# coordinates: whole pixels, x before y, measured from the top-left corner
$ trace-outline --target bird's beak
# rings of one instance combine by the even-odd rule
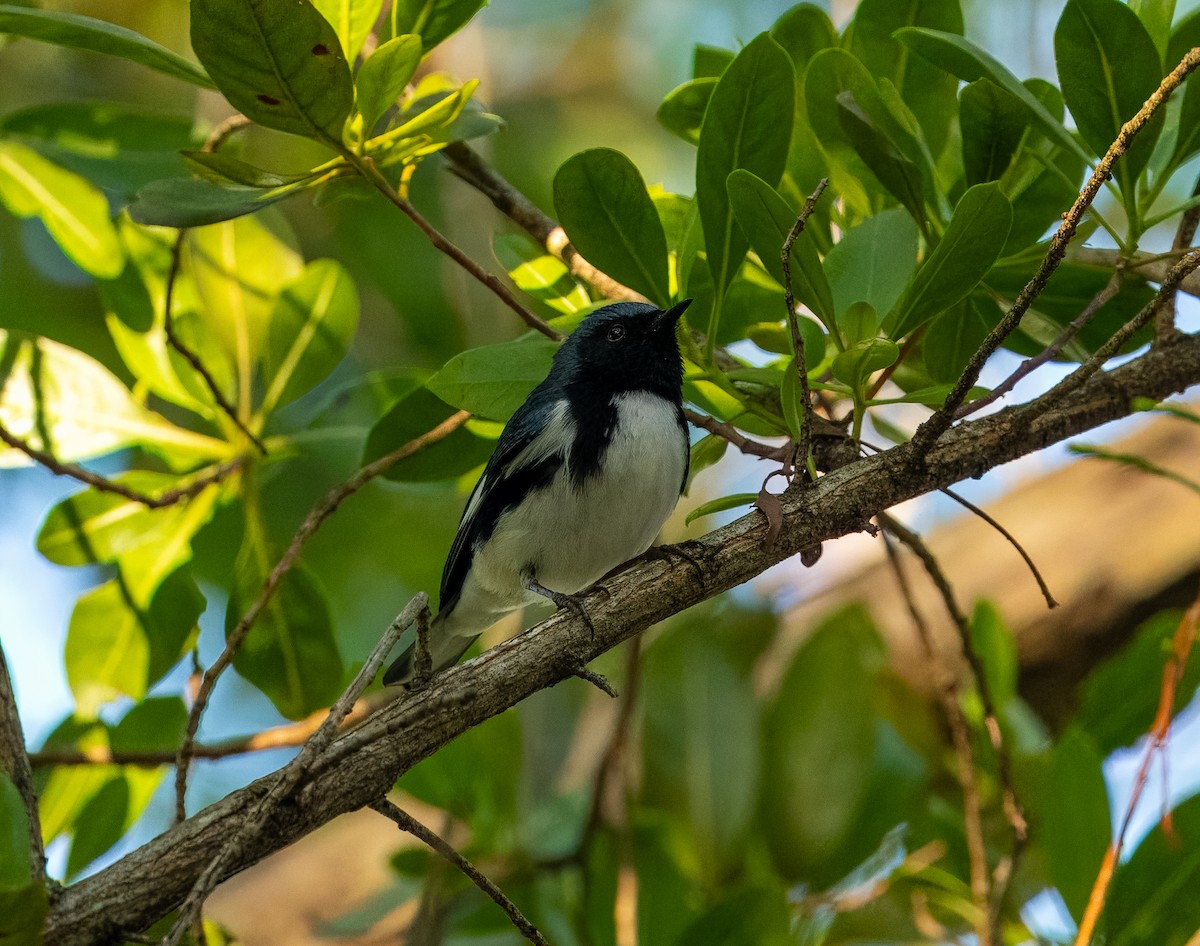
[[[671,308],[660,313],[656,318],[655,329],[664,330],[672,331],[680,318],[693,301],[692,299],[684,299]]]

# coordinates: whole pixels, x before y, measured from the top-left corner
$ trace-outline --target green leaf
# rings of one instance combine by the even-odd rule
[[[693,79],[677,87],[666,95],[656,113],[659,122],[665,129],[693,145],[699,142],[701,129],[707,108],[718,80],[715,76]]]
[[[179,697],[150,697],[134,705],[110,731],[110,743],[113,750],[123,752],[164,752],[176,749],[184,737],[188,716],[187,708]]]
[[[758,722],[754,696],[748,680],[737,675],[711,631],[702,631],[697,641],[696,628],[674,630],[656,640],[646,655],[646,682],[642,722],[643,793],[648,803],[683,815],[697,846],[698,858],[713,879],[742,860],[741,845],[754,813],[758,792]]]
[[[873,306],[865,302],[856,302],[850,306],[838,320],[838,325],[847,344],[853,344],[877,336],[879,331],[879,317]]]
[[[266,346],[270,321],[282,285],[300,276],[304,265],[295,245],[295,238],[280,217],[258,214],[190,230],[184,248],[185,271],[193,278],[202,306],[204,327],[209,346],[223,353],[228,372],[237,382],[235,390],[225,392],[233,403],[248,410],[254,369]]]
[[[369,132],[390,106],[395,103],[414,74],[422,56],[422,45],[420,36],[410,34],[395,37],[383,44],[361,65],[356,78],[357,105],[364,119],[364,127]]]
[[[879,313],[889,312],[902,293],[916,266],[918,247],[918,232],[913,218],[902,208],[893,208],[871,216],[845,234],[825,257],[824,267],[839,318],[858,302],[867,302]]]
[[[697,43],[693,48],[692,67],[692,78],[717,78],[722,74],[735,57],[734,53],[730,50],[701,43]]]
[[[8,430],[38,449],[52,453],[60,462],[73,462],[100,456],[131,445],[140,445],[159,452],[167,451],[176,456],[209,459],[227,456],[228,446],[225,442],[181,428],[141,406],[126,387],[102,365],[81,352],[46,339],[22,338],[0,330],[0,361],[9,370],[0,390],[0,420]],[[7,447],[0,449],[0,468],[24,465],[32,461],[22,452]]]
[[[1026,109],[1009,93],[988,79],[980,79],[965,86],[959,96],[963,160],[968,185],[1000,179],[1017,151],[1030,118]]]
[[[989,299],[972,296],[936,317],[929,325],[923,339],[922,348],[926,369],[934,381],[948,383],[956,381],[962,373],[969,359],[978,349],[998,320],[997,306]]]
[[[102,705],[122,695],[141,700],[151,685],[176,663],[195,630],[197,621],[204,608],[204,599],[189,574],[179,570],[160,586],[147,609],[137,606],[120,579],[108,581],[79,598],[71,617],[65,650],[67,676],[80,714],[93,717]]]
[[[683,932],[676,942],[676,946],[744,946],[750,942],[758,946],[782,946],[799,942],[788,933],[792,922],[787,899],[783,892],[759,888],[751,888],[733,894],[695,919]]]
[[[533,390],[548,374],[557,345],[548,339],[538,338],[486,346],[463,352],[451,359],[427,383],[428,389],[450,405],[496,421],[507,421]]]
[[[914,275],[903,296],[884,321],[884,328],[892,338],[903,338],[933,316],[948,309],[968,295],[988,272],[1004,248],[1012,220],[1012,208],[997,181],[970,187],[960,199],[943,237]]]
[[[0,8],[0,34],[19,35],[56,45],[93,51],[125,59],[204,88],[215,88],[212,80],[199,68],[177,54],[133,31],[98,19],[69,13],[41,10],[2,4]]]
[[[139,224],[180,228],[203,227],[257,212],[304,189],[309,182],[283,184],[278,186],[262,187],[189,178],[171,178],[151,182],[140,189],[128,209],[130,217]]]
[[[875,721],[871,710],[873,681],[866,668],[870,655],[880,645],[860,612],[843,612],[817,629],[796,654],[768,708],[764,728],[763,819],[772,828],[764,834],[774,862],[783,876],[819,880],[820,866],[832,859],[854,826],[870,785],[875,742]]]
[[[5,946],[42,946],[42,932],[49,907],[49,895],[47,887],[40,883],[32,883],[21,888],[12,890],[0,890],[0,942]]]
[[[269,603],[262,610],[233,661],[234,670],[263,692],[284,718],[296,720],[331,704],[343,690],[343,664],[335,636],[328,602],[313,573],[299,563],[282,576]],[[262,591],[263,584],[278,559],[251,528],[238,560],[236,584],[226,611],[225,631],[228,636]]]
[[[358,295],[353,281],[348,272],[334,260],[325,259],[309,262],[301,275],[282,286],[271,317],[264,362],[264,381],[268,384],[260,409],[265,414],[307,392],[328,375],[344,357],[354,336],[359,316]]]
[[[384,475],[388,479],[404,482],[427,482],[453,479],[485,463],[495,446],[495,442],[477,435],[464,426],[457,429],[441,440],[392,465]],[[456,411],[426,388],[422,387],[405,396],[394,404],[371,429],[364,448],[362,461],[364,465],[396,450],[428,432],[449,418]]]
[[[1001,710],[1016,696],[1017,676],[1017,654],[1015,640],[996,607],[989,602],[983,601],[977,603],[971,619],[970,634],[974,648],[984,668],[984,674],[994,705]]]
[[[720,512],[741,507],[745,508],[753,505],[757,498],[757,494],[749,493],[738,493],[718,498],[704,503],[689,512],[686,518],[686,523],[689,524],[697,519]]]
[[[1107,946],[1140,946],[1147,943],[1156,946],[1186,946],[1200,926],[1200,899],[1192,895],[1200,886],[1200,796],[1194,796],[1176,808],[1172,817],[1173,831],[1169,837],[1161,824],[1154,828],[1125,863],[1117,867],[1101,924]]]
[[[893,196],[923,225],[927,217],[925,208],[926,194],[925,179],[920,166],[903,153],[884,127],[870,115],[848,90],[837,95],[838,117],[846,136],[859,156],[888,192]]]
[[[1172,22],[1175,14],[1176,0],[1130,0],[1129,7],[1135,12],[1153,40],[1160,57],[1167,51]],[[1168,61],[1167,68],[1172,68],[1180,59],[1176,59],[1173,63]]]
[[[1010,93],[1025,107],[1033,121],[1049,139],[1086,162],[1089,156],[1059,121],[1055,119],[1034,94],[1003,65],[984,50],[960,36],[942,31],[916,27],[906,27],[895,32],[896,39],[935,65],[966,82],[987,78]]]
[[[200,146],[190,116],[121,103],[101,102],[61,102],[34,105],[0,117],[0,132],[31,146],[53,162],[122,197],[132,196],[138,188],[152,180],[185,174],[185,166],[177,151]]]
[[[640,292],[663,308],[669,303],[670,295],[666,240],[662,224],[639,171],[625,155],[609,148],[597,148],[578,153],[563,163],[554,177],[554,204],[563,227],[572,243],[587,260],[618,281]]]
[[[86,180],[48,161],[32,149],[12,141],[0,141],[0,199],[10,212],[19,217],[38,217],[65,254],[84,271],[99,278],[112,278],[121,271],[124,261],[104,195]]]
[[[326,21],[333,26],[340,41],[345,58],[348,63],[353,63],[360,51],[365,40],[374,27],[383,5],[383,0],[313,0],[313,4]]]
[[[66,877],[73,878],[85,867],[103,854],[121,839],[129,820],[130,802],[130,784],[123,775],[116,775],[108,780],[82,807],[77,817],[66,869]]]
[[[1182,615],[1178,610],[1167,610],[1140,625],[1132,641],[1118,653],[1095,668],[1080,687],[1078,722],[1095,741],[1100,752],[1107,755],[1120,748],[1132,745],[1149,729],[1155,717],[1166,656],[1170,651],[1171,641]],[[1189,660],[1177,689],[1173,713],[1177,713],[1189,703],[1200,684],[1200,660]],[[1113,700],[1114,692],[1122,693],[1122,700]]]
[[[1109,800],[1102,767],[1103,758],[1093,740],[1082,730],[1071,726],[1051,752],[1043,783],[1039,787],[1041,802],[1038,812],[1042,842],[1050,878],[1061,894],[1072,916],[1077,922],[1081,917],[1098,870],[1112,836]]]
[[[341,145],[343,126],[353,106],[353,83],[337,33],[308,0],[296,0],[287,4],[260,0],[191,0],[191,40],[195,52],[229,102],[249,118],[269,128],[319,140],[337,149]]]
[[[893,364],[900,358],[900,349],[894,342],[879,338],[868,338],[856,343],[837,355],[834,360],[831,369],[834,377],[857,391],[862,390],[872,374]]]
[[[731,173],[727,182],[729,199],[740,229],[768,271],[782,286],[784,277],[781,253],[786,239],[798,215],[770,184],[748,171],[740,169]],[[790,257],[793,293],[832,331],[835,321],[833,297],[811,234],[805,230],[793,241]]]
[[[796,73],[801,77],[812,58],[823,49],[838,45],[838,34],[825,10],[811,3],[800,3],[786,10],[770,29],[771,36],[785,51],[792,60]]]
[[[1097,157],[1103,156],[1118,136],[1122,125],[1136,114],[1158,86],[1162,75],[1161,56],[1138,16],[1120,0],[1069,0],[1055,30],[1055,56],[1061,92],[1082,136]],[[1162,127],[1163,115],[1160,109],[1139,133],[1115,168],[1123,193],[1129,194],[1138,174],[1148,161]]]
[[[576,314],[592,304],[585,288],[572,277],[565,264],[528,237],[521,234],[502,234],[493,238],[493,253],[508,272],[509,277],[519,289],[558,312],[567,315]]]
[[[10,891],[22,888],[29,883],[32,877],[29,824],[29,820],[21,794],[4,770],[0,768],[0,891]]]
[[[471,80],[459,88],[449,89],[443,88],[429,94],[416,94],[397,118],[398,124],[384,133],[369,140],[366,149],[369,154],[379,155],[384,166],[411,161],[444,147],[446,143],[478,133],[490,133],[494,128],[485,116],[477,115],[489,127],[485,130],[469,130],[471,134],[457,134],[459,121],[470,116],[465,110],[479,84],[479,80]]]
[[[264,170],[233,157],[225,152],[211,152],[200,150],[188,150],[183,153],[192,169],[205,179],[218,184],[234,184],[257,188],[270,189],[312,179],[316,172],[311,172],[295,175],[278,173]]]
[[[1170,165],[1177,167],[1200,150],[1200,83],[1188,80],[1182,94],[1182,103],[1178,116],[1178,133]],[[1197,10],[1178,25],[1172,33],[1167,52],[1167,68],[1174,68],[1193,47],[1200,46],[1200,10]]]
[[[857,7],[849,34],[849,50],[878,77],[893,83],[903,100],[916,116],[934,154],[939,154],[946,142],[954,111],[954,101],[957,84],[954,79],[927,62],[911,55],[911,51],[892,36],[901,27],[926,27],[954,34],[963,33],[963,19],[959,0],[864,0]]]
[[[689,491],[692,483],[700,472],[717,464],[723,457],[729,445],[728,440],[709,433],[690,446],[689,453],[688,478],[688,486],[685,493]],[[705,514],[698,511],[690,513],[686,523],[690,524],[693,519]]]
[[[781,178],[788,151],[794,105],[794,75],[789,57],[765,32],[746,45],[718,81],[704,118],[697,154],[697,198],[715,296],[713,313],[707,335],[715,339],[723,295],[741,264],[748,244],[734,220],[726,185],[729,174],[742,167],[774,186]]]
[[[488,0],[394,0],[389,17],[390,35],[417,34],[421,37],[427,52],[467,24]]]

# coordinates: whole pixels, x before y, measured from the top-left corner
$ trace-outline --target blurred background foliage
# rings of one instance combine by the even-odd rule
[[[500,375],[527,372],[481,407],[470,366],[422,386],[462,351],[522,338],[523,326],[492,294],[443,257],[393,205],[342,179],[235,222],[192,231],[175,300],[179,332],[209,353],[209,369],[275,454],[182,505],[156,513],[91,491],[64,502],[41,470],[0,470],[0,497],[25,547],[2,566],[24,599],[70,595],[24,561],[31,541],[54,564],[91,567],[68,622],[62,601],[3,628],[23,706],[47,750],[173,751],[182,736],[194,654],[207,666],[312,503],[361,464],[421,433],[470,399],[476,420],[353,498],[317,533],[220,689],[199,733],[202,743],[304,717],[336,697],[402,601],[436,585],[462,502],[501,422],[543,369],[552,347],[536,337],[502,350]],[[770,944],[970,942],[981,922],[964,825],[964,780],[935,693],[897,670],[868,610],[854,603],[825,617],[780,657],[777,605],[765,585],[700,605],[596,663],[626,696],[617,707],[575,682],[542,693],[464,736],[401,778],[397,790],[484,867],[555,944]],[[879,114],[809,114],[820,145],[769,181],[793,211],[821,174],[829,174],[839,202],[813,220],[831,308],[808,367],[825,381],[838,348],[861,344],[865,361],[831,370],[862,421],[871,374],[896,360],[900,341],[928,323],[924,353],[896,371],[894,400],[935,401],[1041,256],[1039,243],[1108,139],[1103,128],[1064,143],[1015,114],[995,84],[960,93],[957,79],[914,57],[909,76],[896,75],[888,4],[877,2],[839,42],[855,4],[790,11],[788,2],[522,2],[488,6],[465,29],[431,48],[419,74],[479,80],[480,114],[504,119],[478,146],[503,174],[585,245],[590,215],[572,203],[570,156],[600,146],[625,153],[655,195],[673,265],[662,295],[698,294],[702,311],[721,310],[719,279],[675,271],[687,248],[683,199],[694,192],[699,105],[742,44],[776,24],[792,55],[842,43],[805,95],[854,88],[856,66],[895,80],[921,129],[884,129],[913,150],[879,148]],[[79,448],[101,470],[150,493],[178,483],[178,473],[229,459],[237,435],[180,360],[145,339],[160,327],[170,239],[121,217],[112,235],[120,249],[86,247],[19,210],[0,215],[0,328],[9,332],[3,378],[33,371],[13,340],[44,338],[37,355],[80,405],[117,405],[142,434]],[[1019,695],[1017,645],[997,610],[980,601],[971,622],[1032,830],[999,912],[1000,942],[1070,940],[1113,832],[1103,761],[1147,732],[1178,610],[1156,610],[1082,683],[1074,712],[1048,727]],[[190,175],[180,150],[195,150],[230,110],[223,96],[107,56],[14,38],[0,50],[0,151],[79,207],[90,198],[61,167],[99,188],[115,212],[151,182]],[[112,861],[169,819],[168,767],[93,765],[40,768],[41,818],[54,874],[67,882]],[[1195,944],[1200,921],[1200,806],[1190,796],[1119,867],[1100,934],[1108,944]],[[407,847],[392,858],[393,882],[328,922],[320,938],[366,941],[415,920],[406,943],[519,943],[501,912],[431,854]],[[1062,3],[913,3],[918,26],[961,32],[1007,64],[1049,111],[1062,114],[1052,42]],[[1130,251],[1168,246],[1179,217],[1150,211],[1183,206],[1192,187],[1196,89],[1160,123],[1164,146],[1097,206]],[[512,270],[522,289],[560,271],[435,157],[408,179],[412,203],[486,270]],[[732,285],[712,341],[759,345],[746,372],[767,368],[784,424],[723,406],[755,434],[794,433],[774,264],[764,248]],[[988,285],[968,299],[933,293],[912,274],[946,232],[965,189],[1007,173],[1013,226],[998,234],[990,206],[973,232]],[[1001,867],[1013,848],[1000,777],[977,696],[960,692],[989,867]],[[189,50],[187,4],[174,0],[42,4],[128,27],[173,50]],[[1200,33],[1188,3],[1136,5],[1155,64],[1148,77],[1117,72],[1117,83],[1153,85]],[[1033,354],[1103,286],[1108,273],[1065,269],[1012,349]],[[237,133],[237,158],[281,175],[302,174],[330,156],[315,142],[256,127]],[[191,811],[281,762],[279,752],[196,766]],[[1080,361],[1151,296],[1147,281],[1135,278],[1066,356]],[[694,486],[667,537],[683,538],[685,514],[755,478],[731,455]],[[569,280],[538,298],[537,312],[566,326],[590,297]],[[971,149],[951,107],[959,93],[1002,156]],[[322,326],[335,341],[288,359],[322,298]],[[736,217],[753,251],[772,245],[769,214]],[[863,274],[853,261],[881,257],[893,268],[850,306]],[[260,374],[239,363],[239,325],[259,330]],[[913,415],[884,413],[868,431],[899,440]],[[692,388],[693,401],[718,414],[724,402],[710,389]],[[1200,679],[1194,660],[1176,695],[1182,707]],[[160,413],[148,418],[125,404],[130,390]],[[291,641],[304,651],[285,674],[279,656]],[[773,198],[745,177],[741,193]],[[995,186],[975,196],[1010,205]],[[592,151],[601,172],[625,173]]]

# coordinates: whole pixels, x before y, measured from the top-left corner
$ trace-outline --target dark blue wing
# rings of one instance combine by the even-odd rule
[[[547,484],[564,461],[562,453],[554,452],[529,458],[514,467],[513,463],[535,443],[555,417],[556,406],[561,400],[561,390],[558,384],[546,381],[539,385],[506,424],[497,445],[468,501],[444,567],[440,592],[440,611],[446,611],[457,601],[470,568],[475,546],[490,537],[501,515],[535,489]],[[520,568],[525,563],[513,563],[514,568]]]

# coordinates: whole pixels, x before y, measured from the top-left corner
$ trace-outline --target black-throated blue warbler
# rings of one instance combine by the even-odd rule
[[[442,574],[439,612],[430,626],[429,647],[434,672],[454,664],[481,633],[505,615],[544,596],[562,606],[620,564],[647,551],[676,505],[687,478],[689,446],[681,395],[682,362],[674,330],[690,299],[664,311],[643,303],[622,302],[603,307],[587,316],[556,352],[550,372],[511,417],[466,506]],[[415,643],[386,670],[384,684],[409,684],[415,673]]]

